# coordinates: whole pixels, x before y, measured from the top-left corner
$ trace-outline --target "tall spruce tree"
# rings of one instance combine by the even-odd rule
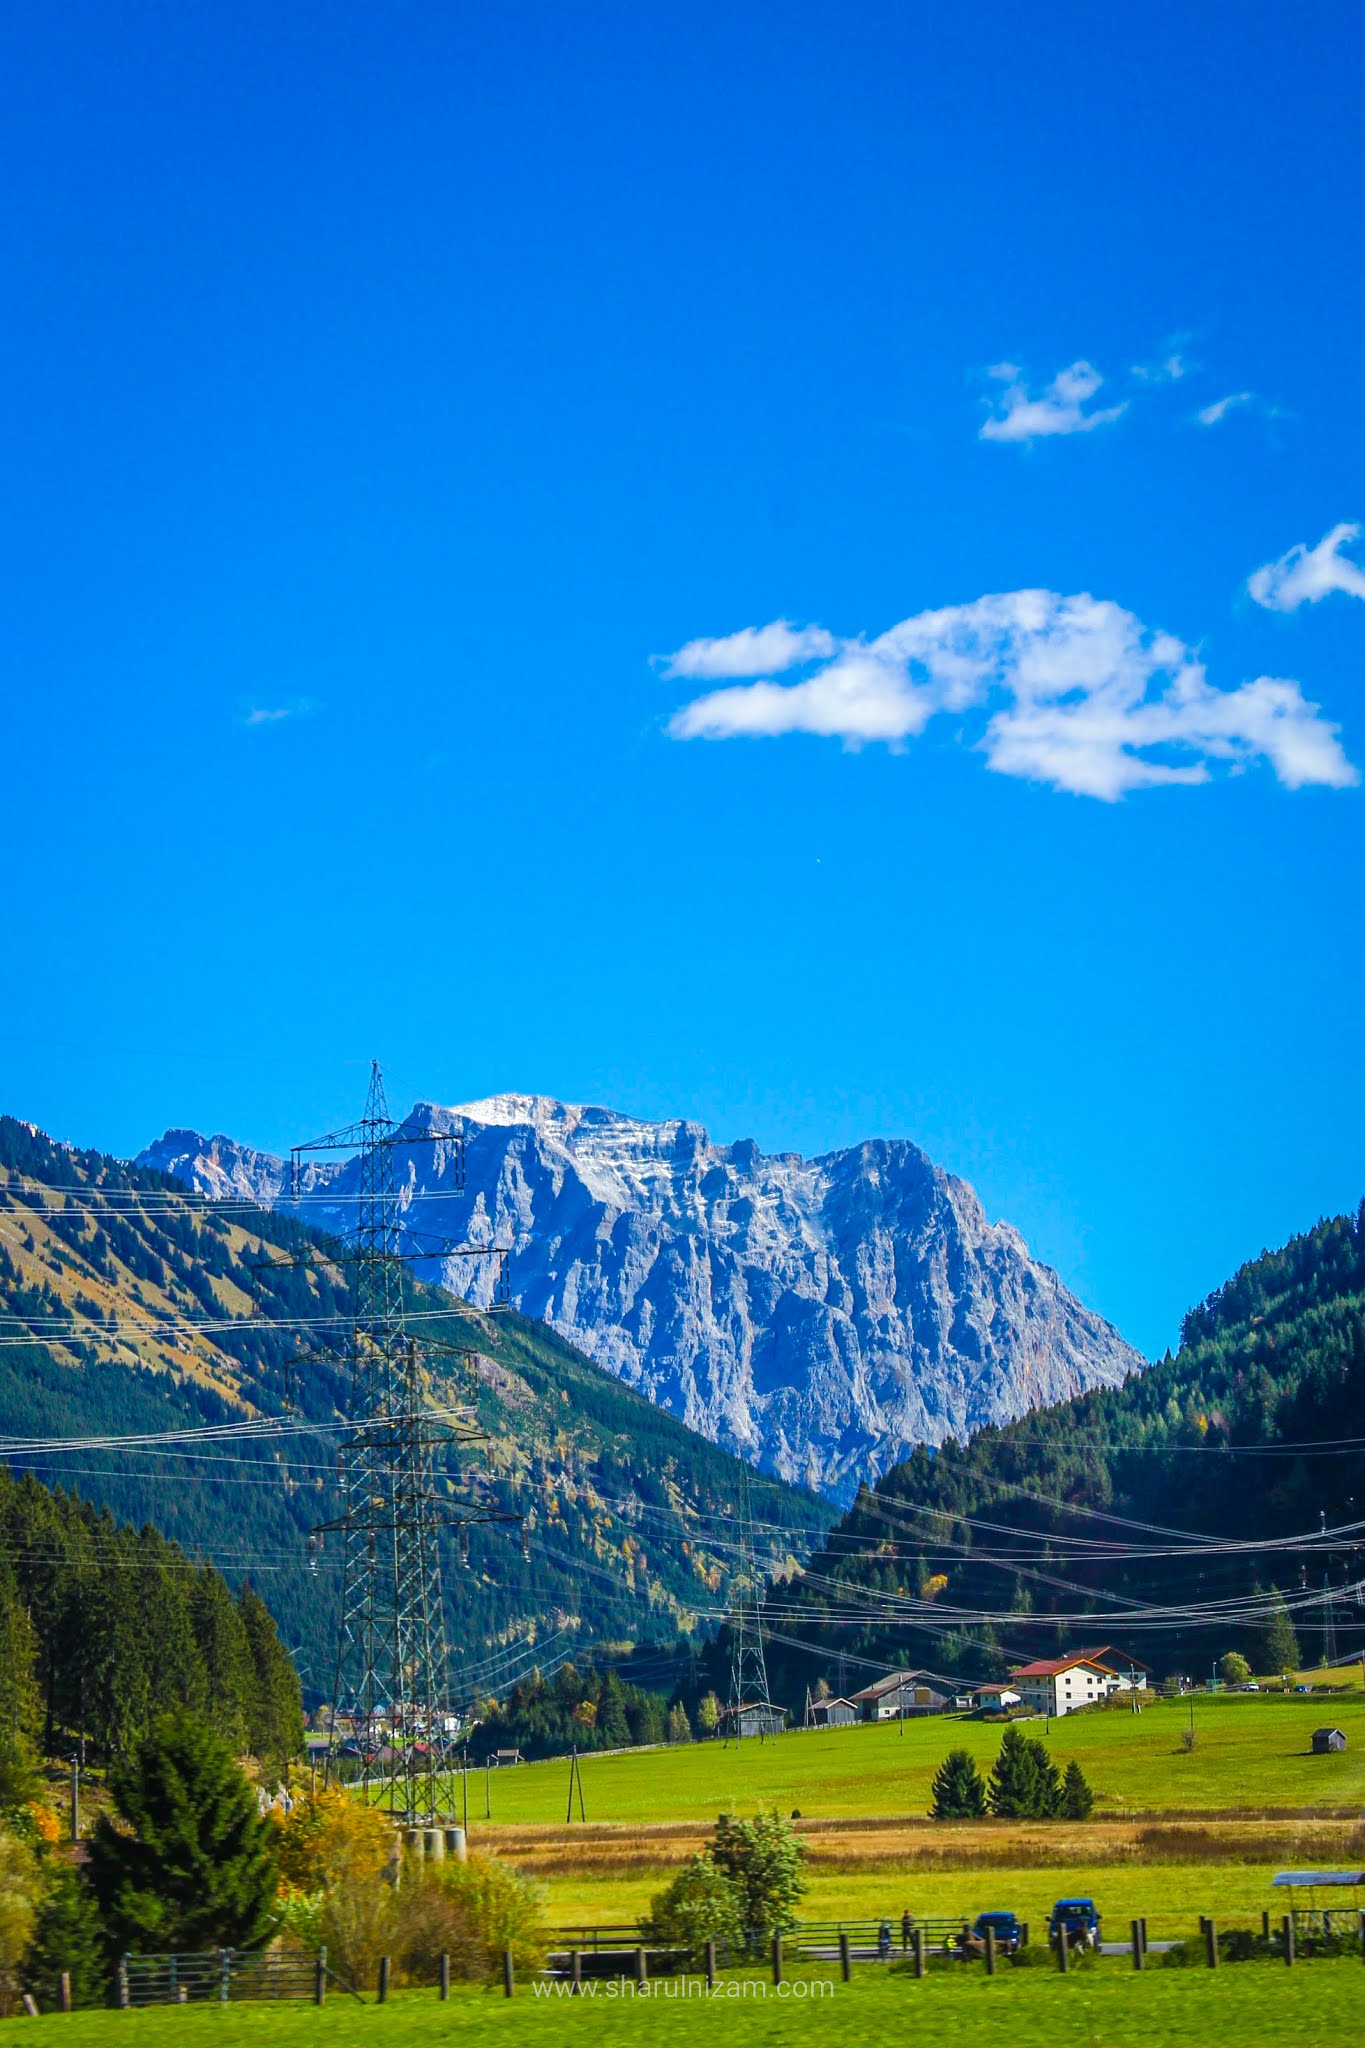
[[[185,1712],[161,1718],[133,1761],[110,1772],[110,1785],[121,1828],[102,1812],[91,1840],[91,1875],[104,1922],[117,1948],[156,1951],[250,1948],[263,1942],[273,1926],[278,1854],[275,1826],[259,1813],[255,1793],[224,1741],[199,1719]]]
[[[303,1720],[299,1678],[264,1603],[248,1584],[243,1587],[239,1603],[245,1639],[251,1663],[251,1687],[246,1714],[247,1734],[252,1753],[269,1766],[283,1771],[303,1748]]]
[[[43,2010],[57,2010],[60,1994],[60,1980],[63,1973],[69,1974],[73,2006],[79,2009],[101,2006],[106,2000],[110,1978],[108,1947],[96,1898],[89,1880],[79,1869],[67,1865],[49,1885],[37,1914],[32,1937],[22,1965],[22,1983]]]
[[[937,1820],[975,1819],[983,1817],[987,1810],[986,1786],[969,1751],[959,1748],[948,1754],[932,1782],[932,1817]]]
[[[1301,1654],[1292,1620],[1282,1597],[1278,1597],[1263,1633],[1259,1662],[1266,1673],[1276,1675],[1295,1672],[1300,1668]]]
[[[1078,1762],[1073,1758],[1067,1765],[1063,1780],[1060,1811],[1062,1817],[1073,1820],[1085,1820],[1091,1817],[1094,1805],[1094,1794]]]
[[[999,1818],[1023,1819],[1036,1817],[1039,1794],[1036,1745],[1027,1739],[1019,1728],[1012,1726],[1005,1730],[999,1753],[988,1782],[988,1800],[991,1813]]]

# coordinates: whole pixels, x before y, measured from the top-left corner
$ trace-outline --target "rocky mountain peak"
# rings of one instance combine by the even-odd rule
[[[515,1303],[698,1430],[782,1475],[845,1500],[919,1443],[939,1443],[1101,1384],[1116,1384],[1144,1362],[1113,1328],[1078,1302],[1008,1224],[990,1224],[975,1191],[906,1139],[873,1139],[808,1160],[794,1153],[764,1154],[752,1139],[718,1147],[696,1122],[638,1120],[611,1110],[509,1092],[457,1107],[417,1103],[411,1126],[464,1135],[467,1180],[457,1187],[453,1153],[424,1143],[394,1154],[401,1195],[413,1222],[473,1244],[509,1244]],[[281,1207],[282,1162],[223,1138],[172,1131],[140,1157],[211,1194],[238,1193]],[[345,1232],[357,1177],[351,1162],[314,1187],[308,1219]],[[488,1261],[454,1256],[421,1269],[471,1300],[487,1299]]]

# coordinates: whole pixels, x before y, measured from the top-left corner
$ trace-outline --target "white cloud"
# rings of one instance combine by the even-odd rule
[[[982,439],[1007,442],[1028,442],[1037,438],[1087,432],[1118,419],[1127,408],[1127,400],[1106,409],[1084,410],[1105,380],[1088,361],[1079,360],[1058,373],[1040,396],[1031,396],[1018,366],[1006,363],[993,366],[986,374],[1006,385],[998,400],[1001,410],[986,420],[979,431]]]
[[[1345,543],[1359,539],[1362,529],[1358,523],[1342,522],[1335,526],[1314,548],[1298,543],[1276,561],[1257,569],[1247,581],[1251,597],[1265,608],[1288,613],[1337,591],[1365,599],[1365,570],[1340,553]]]
[[[761,676],[766,672],[781,671],[807,659],[822,658],[835,652],[834,637],[820,627],[797,629],[783,619],[762,628],[747,628],[721,638],[696,640],[665,661],[665,675],[705,680],[722,677]]]
[[[245,714],[244,723],[250,727],[282,721],[294,715],[290,707],[253,707]]]
[[[788,684],[765,679],[715,690],[678,709],[668,728],[675,739],[761,737],[800,732],[841,739],[850,748],[876,740],[900,747],[942,713],[964,715],[963,729],[995,771],[1112,802],[1139,786],[1205,783],[1215,763],[1235,769],[1266,759],[1284,786],[1351,786],[1359,779],[1330,724],[1292,681],[1262,677],[1229,691],[1214,688],[1194,654],[1172,635],[1147,630],[1137,618],[1112,602],[1027,589],[919,614],[876,638],[834,641],[812,660],[792,652],[779,668],[811,667],[811,672]],[[686,675],[693,648],[706,648],[713,678],[722,641],[694,642],[673,659],[671,673]]]
[[[1254,403],[1254,394],[1248,390],[1229,394],[1199,410],[1195,417],[1200,425],[1210,427],[1223,421],[1231,411]]]
[[[1189,374],[1194,367],[1175,349],[1157,363],[1132,366],[1132,375],[1139,382],[1149,384],[1160,384],[1179,381]]]

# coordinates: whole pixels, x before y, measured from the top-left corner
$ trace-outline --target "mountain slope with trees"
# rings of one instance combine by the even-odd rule
[[[314,1700],[327,1696],[339,1561],[337,1539],[310,1544],[310,1532],[339,1513],[334,1452],[348,1394],[340,1344],[351,1307],[348,1272],[334,1239],[242,1200],[207,1202],[165,1175],[57,1144],[26,1124],[0,1117],[0,1424],[7,1466],[73,1490],[113,1516],[155,1526],[238,1585],[248,1576],[278,1621]],[[472,1401],[486,1443],[463,1458],[462,1482],[478,1486],[489,1508],[526,1519],[529,1558],[505,1526],[474,1529],[467,1566],[451,1544],[443,1557],[448,1627],[472,1692],[497,1694],[535,1663],[547,1669],[589,1645],[671,1641],[725,1611],[743,1472],[739,1462],[586,1360],[551,1332],[511,1312],[452,1319],[450,1295],[410,1282],[408,1320],[476,1353],[474,1381],[434,1372],[432,1402]],[[763,1567],[788,1570],[821,1537],[831,1512],[810,1494],[749,1474]],[[267,1418],[280,1428],[249,1440],[132,1447],[127,1439]],[[280,1323],[322,1322],[300,1334]]]
[[[1214,1657],[1240,1650],[1255,1670],[1277,1672],[1324,1647],[1327,1587],[1339,1655],[1365,1647],[1365,1614],[1354,1589],[1365,1574],[1365,1430],[1365,1203],[1355,1216],[1339,1216],[1247,1264],[1185,1319],[1179,1349],[1116,1388],[1104,1388],[932,1452],[919,1450],[861,1495],[802,1576],[767,1593],[774,1691],[796,1701],[821,1676],[834,1685],[869,1665],[923,1665],[964,1676],[999,1676],[1011,1661],[1111,1638],[1157,1669],[1207,1672]],[[1224,1599],[1232,1603],[1225,1625],[1196,1628],[1180,1610]],[[1154,1628],[1138,1624],[1147,1605],[1170,1610]],[[1102,1620],[1064,1626],[1054,1617],[1088,1612]],[[965,1619],[969,1611],[999,1617],[985,1625]]]

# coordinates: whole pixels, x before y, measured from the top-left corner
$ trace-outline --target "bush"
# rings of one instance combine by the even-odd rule
[[[20,1992],[18,1966],[30,1939],[40,1888],[37,1860],[31,1847],[0,1825],[0,2017],[17,2011]]]
[[[700,1853],[683,1866],[666,1889],[654,1897],[643,1931],[645,1940],[652,1945],[684,1949],[694,1961],[699,1960],[708,1940],[733,1952],[741,1947],[744,1933],[740,1896],[735,1885],[707,1853]]]
[[[1235,1650],[1224,1655],[1219,1661],[1219,1672],[1223,1681],[1230,1685],[1239,1685],[1248,1681],[1251,1676],[1251,1667],[1246,1657]]]
[[[742,1927],[749,1939],[767,1939],[790,1930],[795,1923],[794,1907],[807,1888],[802,1873],[806,1850],[789,1825],[774,1809],[761,1809],[753,1821],[743,1821],[728,1812],[719,1817],[709,1853],[713,1861],[737,1889]]]
[[[982,1818],[987,1810],[986,1786],[969,1751],[955,1748],[945,1759],[932,1783],[932,1817],[938,1821]]]
[[[221,1737],[190,1714],[162,1717],[132,1762],[110,1773],[110,1787],[122,1828],[101,1812],[92,1835],[90,1872],[107,1935],[117,1948],[155,1950],[248,1949],[265,1941],[278,1917],[276,1902],[278,1841],[274,1824],[259,1814],[255,1794]]]
[[[298,1800],[279,1828],[279,1868],[282,1879],[307,1894],[350,1879],[378,1879],[393,1860],[395,1835],[393,1820],[380,1809],[338,1787],[325,1787]]]

